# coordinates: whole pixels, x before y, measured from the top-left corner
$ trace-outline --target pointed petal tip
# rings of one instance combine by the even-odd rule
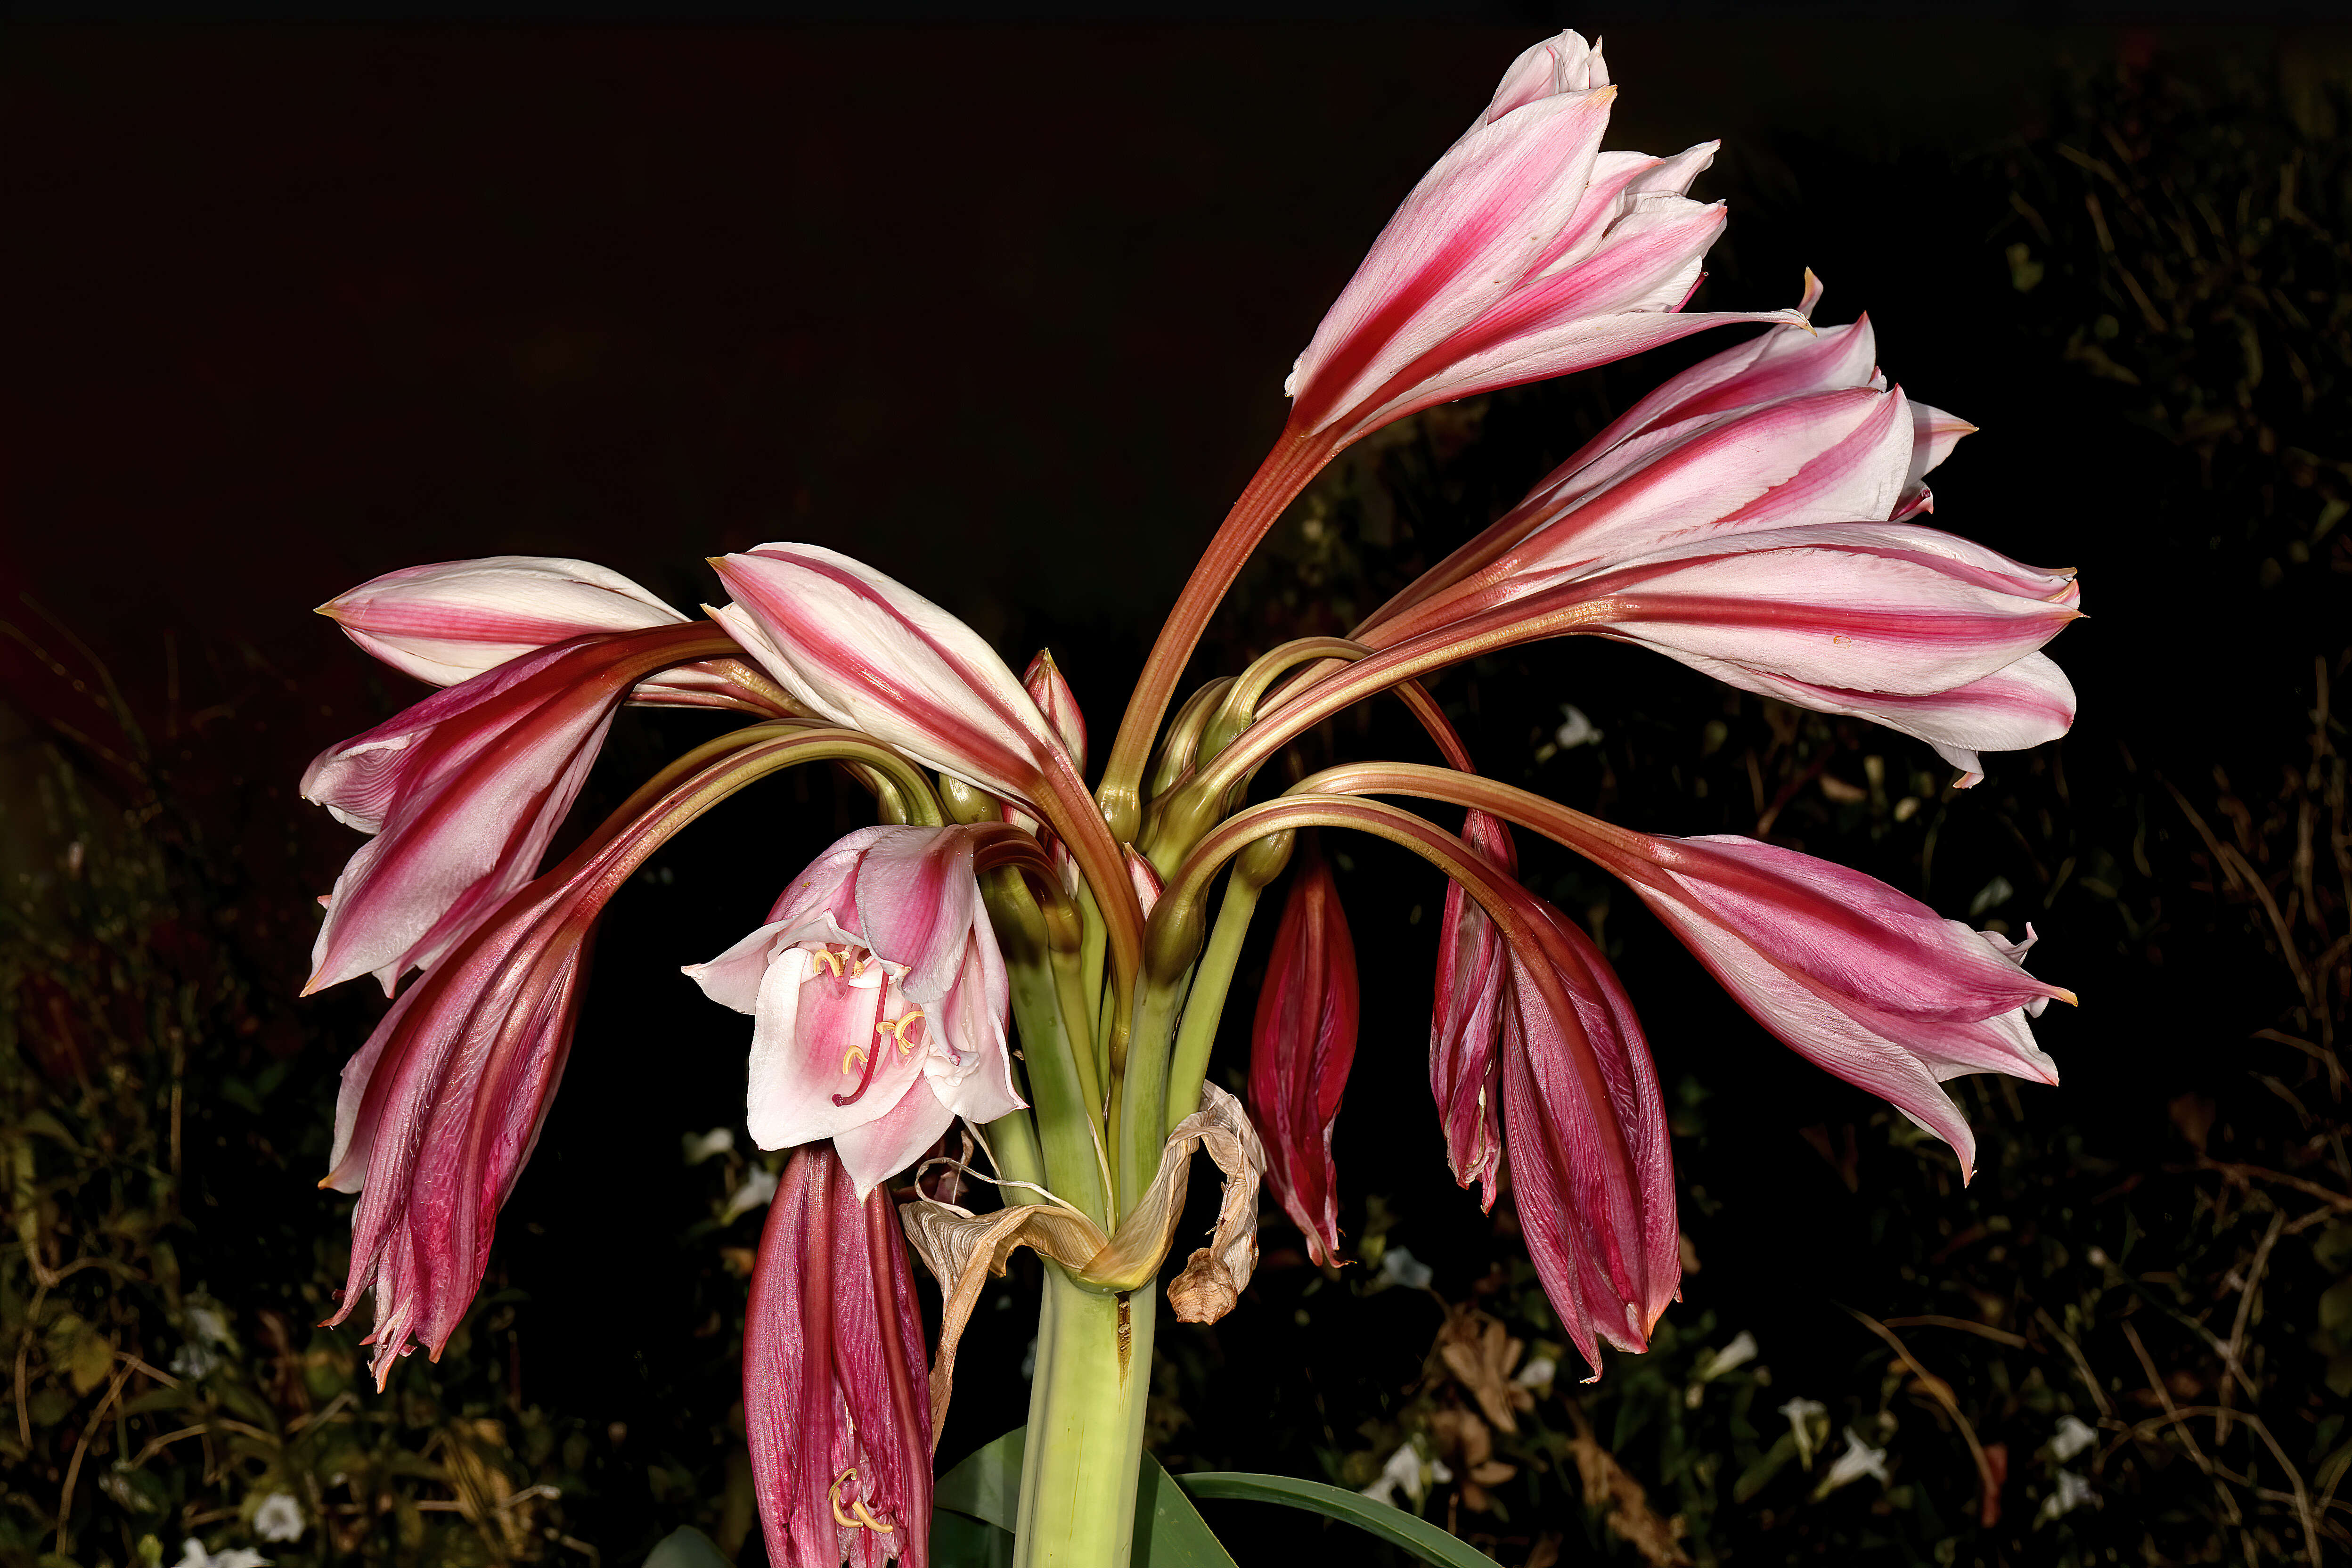
[[[314,607],[312,613],[335,620],[340,624],[340,598]]]
[[[2053,987],[2050,993],[2051,999],[2061,1001],[2069,1006],[2079,1006],[2080,1003],[2076,993],[2069,989]]]

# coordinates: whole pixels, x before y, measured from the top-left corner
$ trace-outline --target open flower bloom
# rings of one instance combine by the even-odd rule
[[[932,1499],[932,1424],[921,1316],[895,1206],[887,1192],[859,1193],[832,1150],[821,1143],[796,1152],[779,1183],[761,1240],[746,1315],[743,1360],[745,1427],[770,1561],[780,1568],[922,1568],[928,1563]]]
[[[1679,1237],[1667,1124],[1654,1066],[1632,1007],[1613,973],[1585,934],[1551,905],[1527,895],[1535,943],[1508,954],[1510,984],[1502,1010],[1501,1075],[1506,1146],[1516,1209],[1532,1261],[1568,1335],[1599,1376],[1598,1341],[1636,1352],[1646,1349],[1648,1332],[1680,1289]]]
[[[1357,1044],[1360,1005],[1354,950],[1329,868],[1308,835],[1289,889],[1255,1015],[1249,1079],[1249,1109],[1267,1152],[1266,1180],[1286,1212],[1305,1235],[1311,1261],[1321,1265],[1338,1255],[1337,1181],[1330,1143]]]
[[[1481,1184],[1481,1209],[1492,1209],[1502,1152],[1498,1049],[1509,983],[1507,952],[1501,933],[1485,910],[1457,883],[1449,882],[1440,931],[1430,1056],[1431,1082],[1445,1137],[1449,1164],[1459,1186]],[[1516,871],[1516,855],[1509,831],[1498,819],[1473,811],[1464,826],[1462,838],[1507,874]]]
[[[961,1116],[984,1123],[1022,1106],[1012,1082],[1007,1037],[1009,980],[973,875],[974,829],[881,826],[847,835],[793,880],[763,925],[711,962],[686,969],[711,998],[754,1016],[748,1102],[749,1130],[761,1148],[785,1148],[829,1138],[861,1195],[918,1158]]]
[[[2030,975],[2021,962],[2033,937],[2020,944],[1938,916],[1925,905],[1864,874],[1790,850],[1738,837],[1664,837],[1613,831],[1593,852],[1620,874],[1739,1002],[1785,1044],[1842,1079],[1875,1093],[1956,1150],[1965,1179],[1973,1170],[1973,1135],[1942,1081],[1987,1070],[2055,1085],[2058,1069],[2034,1041],[2027,1021],[2053,999],[2074,1002],[2072,993]]]
[[[708,626],[684,624],[569,641],[513,658],[427,698],[374,729],[330,749],[310,763],[300,794],[373,837],[352,856],[330,895],[306,993],[373,971],[389,994],[404,969],[431,965],[464,931],[530,879],[595,759],[614,714],[640,677],[732,646]]]
[[[1289,377],[1293,431],[1344,445],[1398,417],[1441,402],[1598,365],[1722,322],[1790,320],[1789,313],[1681,314],[1725,217],[1720,205],[1701,205],[1683,194],[1714,155],[1710,142],[1669,158],[1600,151],[1614,94],[1601,51],[1571,30],[1526,50],[1506,74],[1487,109],[1405,198],[1323,321]]]

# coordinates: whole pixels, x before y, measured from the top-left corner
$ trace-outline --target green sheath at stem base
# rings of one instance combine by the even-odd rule
[[[1129,1295],[1102,1296],[1077,1287],[1056,1264],[1046,1264],[1015,1544],[1015,1568],[1129,1568],[1132,1541],[1144,1412],[1149,1394],[1157,1298],[1150,1287]]]

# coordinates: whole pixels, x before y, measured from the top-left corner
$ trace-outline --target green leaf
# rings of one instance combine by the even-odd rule
[[[1013,1537],[1012,1532],[989,1522],[942,1508],[933,1513],[929,1543],[929,1561],[938,1568],[1009,1568],[1013,1561]]]
[[[1214,1471],[1190,1474],[1179,1479],[1183,1489],[1197,1499],[1261,1501],[1306,1510],[1361,1528],[1437,1568],[1493,1568],[1493,1560],[1433,1524],[1393,1507],[1337,1487],[1276,1475],[1245,1472]]]
[[[982,1568],[1000,1560],[982,1553],[998,1549],[995,1542],[950,1518],[957,1513],[998,1528],[1008,1543],[1017,1517],[1026,1428],[1022,1427],[992,1441],[940,1479],[935,1487],[934,1508],[951,1511],[950,1518],[934,1517],[934,1552],[941,1563],[959,1568]],[[1146,1454],[1140,1474],[1131,1561],[1138,1568],[1236,1568],[1179,1483],[1152,1458]]]
[[[1010,1531],[1016,1522],[1026,1426],[1007,1433],[971,1454],[935,1483],[934,1507],[949,1509]]]
[[[1143,1455],[1131,1562],[1145,1568],[1237,1568],[1233,1561],[1179,1482],[1149,1453]]]
[[[708,1534],[690,1527],[682,1527],[659,1542],[646,1561],[645,1568],[733,1568]]]

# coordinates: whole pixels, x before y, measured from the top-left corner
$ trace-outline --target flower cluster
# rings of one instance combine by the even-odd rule
[[[1640,1352],[1680,1288],[1674,1173],[1656,1069],[1630,999],[1591,938],[1517,879],[1513,827],[1552,837],[1622,879],[1771,1035],[1944,1138],[1967,1176],[1974,1146],[1945,1081],[1979,1071],[2056,1082],[2027,1020],[2068,993],[2024,972],[2025,942],[1968,929],[1876,880],[1768,842],[1645,835],[1480,776],[1421,680],[1498,647],[1580,633],[1639,644],[1749,692],[1877,722],[1930,743],[1973,783],[1986,756],[2063,733],[2074,699],[2042,647],[2080,614],[2076,582],[1930,527],[1927,477],[1971,428],[1886,380],[1868,321],[1817,329],[1818,283],[1792,311],[1685,312],[1725,214],[1685,195],[1713,146],[1664,158],[1601,149],[1615,94],[1600,48],[1568,32],[1522,54],[1476,121],[1406,198],[1296,362],[1289,425],[1172,608],[1091,790],[1085,719],[1049,655],[1017,677],[982,637],[908,586],[831,550],[773,542],[713,563],[732,601],[692,620],[614,574],[582,562],[505,557],[391,573],[327,606],[362,648],[442,689],[313,763],[302,792],[369,837],[327,896],[310,988],[373,973],[396,999],[346,1070],[326,1184],[359,1194],[341,1319],[372,1292],[378,1379],[415,1340],[439,1353],[482,1280],[496,1216],[529,1157],[567,1062],[600,912],[647,855],[724,796],[786,765],[830,761],[872,792],[877,816],[799,873],[745,938],[688,973],[710,998],[749,1016],[746,1125],[761,1149],[787,1150],[754,1277],[745,1343],[745,1418],[772,1559],[806,1565],[928,1561],[931,1448],[951,1385],[953,1343],[984,1278],[1018,1245],[1051,1260],[1024,1526],[1069,1561],[1123,1560],[1152,1325],[1148,1286],[1173,1248],[1188,1160],[1206,1147],[1226,1179],[1216,1231],[1171,1288],[1184,1318],[1231,1311],[1249,1281],[1260,1174],[1323,1264],[1343,1253],[1333,1138],[1361,1026],[1353,943],[1317,834],[1360,829],[1407,847],[1448,879],[1427,1059],[1449,1163],[1489,1206],[1507,1177],[1530,1255],[1568,1336],[1599,1376],[1603,1344]],[[1746,322],[1766,330],[1671,378],[1350,635],[1286,644],[1169,711],[1200,629],[1258,537],[1334,451],[1443,400],[1598,364],[1706,328]],[[552,868],[541,865],[621,706],[688,702],[755,719],[667,768]],[[1259,770],[1323,719],[1384,691],[1404,697],[1452,766],[1349,763],[1251,805]],[[1258,894],[1295,859],[1250,1044],[1248,1113],[1207,1082],[1208,1055]],[[947,1293],[946,1326],[929,1373],[907,1254],[909,1229]],[[993,1174],[940,1150],[959,1120],[977,1132]],[[998,1184],[1007,1206],[978,1215],[955,1205],[971,1178]],[[1431,801],[1465,814],[1459,834],[1380,796]],[[887,1184],[919,1163],[950,1174],[894,1194]]]

